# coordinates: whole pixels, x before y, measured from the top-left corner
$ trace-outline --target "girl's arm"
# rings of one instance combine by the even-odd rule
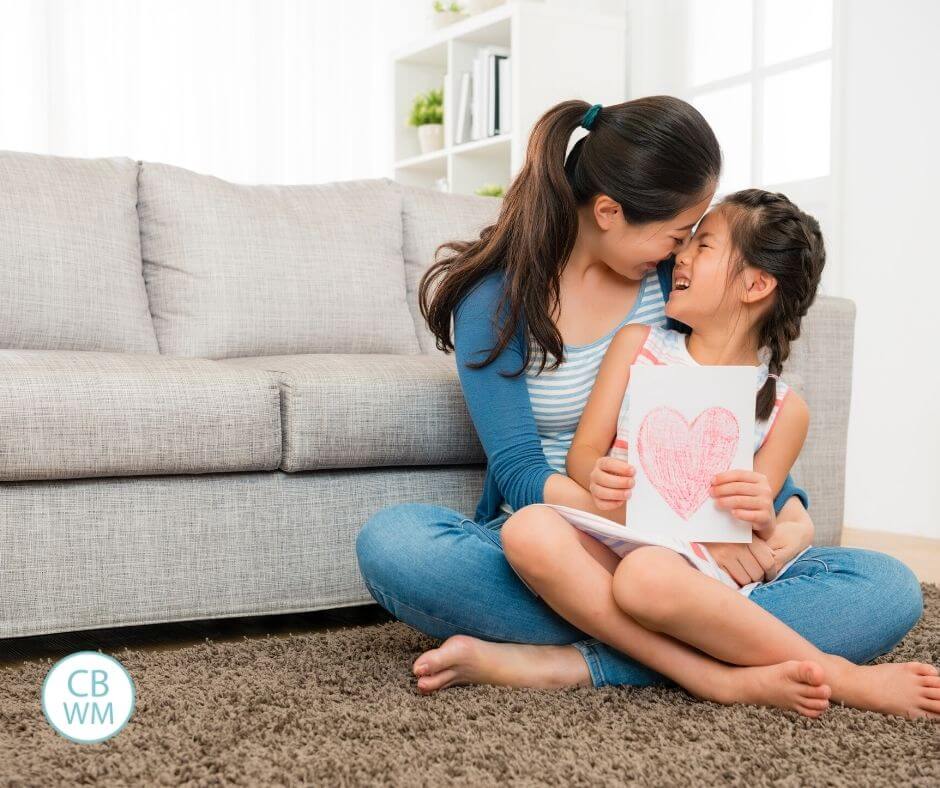
[[[521,325],[510,343],[491,364],[477,369],[466,367],[466,361],[482,361],[496,344],[499,328],[497,312],[502,295],[503,277],[499,272],[484,278],[464,296],[454,313],[454,341],[458,375],[470,415],[485,452],[490,470],[504,499],[515,509],[535,503],[549,502],[566,505],[600,514],[594,506],[589,493],[570,479],[556,472],[546,460],[537,431],[524,375],[510,377],[499,373],[513,373],[522,366],[524,331]]]
[[[630,368],[649,332],[649,326],[633,324],[621,328],[612,340],[601,363],[597,377],[573,438],[567,457],[567,475],[585,489],[591,489],[591,476],[599,459],[606,456],[616,436],[618,419],[623,399],[629,382]],[[623,522],[625,513],[624,496],[605,506],[605,517]],[[609,458],[607,462],[623,466],[620,470],[628,467],[627,463]]]

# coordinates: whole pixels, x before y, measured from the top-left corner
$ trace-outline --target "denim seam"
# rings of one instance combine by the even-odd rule
[[[381,596],[387,599],[393,600],[397,605],[410,611],[418,615],[432,620],[447,627],[454,628],[454,624],[439,618],[403,602],[383,589],[369,582],[364,580],[364,583],[374,596],[376,592]],[[481,632],[472,628],[464,628],[467,633],[471,633],[475,636],[485,640],[492,640],[494,636],[491,634]],[[382,606],[389,610],[387,606]],[[396,620],[399,620],[396,615]]]
[[[776,579],[768,583],[764,583],[753,589],[750,595],[768,589],[777,588],[790,585],[797,581],[808,580],[813,578],[809,575],[795,575],[797,576],[788,577],[780,579]],[[827,565],[819,559],[805,559],[809,561],[814,561],[822,565],[827,573],[830,571]]]
[[[486,525],[482,525],[471,519],[465,518],[458,524],[466,531],[476,531],[477,535],[482,537],[496,546],[502,549],[496,529],[489,529]]]
[[[600,661],[595,651],[594,645],[599,641],[591,640],[574,642],[572,645],[576,648],[585,660],[587,664],[594,688],[606,686],[608,683]]]

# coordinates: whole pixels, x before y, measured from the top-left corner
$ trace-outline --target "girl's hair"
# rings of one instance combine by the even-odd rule
[[[688,103],[670,96],[652,96],[602,108],[589,132],[574,145],[566,161],[565,154],[571,133],[578,128],[590,104],[580,100],[565,101],[549,109],[536,123],[530,135],[525,163],[508,189],[496,223],[484,229],[476,241],[450,241],[438,247],[455,253],[435,262],[422,277],[419,290],[420,311],[436,338],[437,349],[448,352],[454,349],[450,320],[459,302],[477,282],[492,271],[504,270],[504,290],[495,314],[505,316],[495,344],[486,359],[467,365],[477,369],[498,358],[522,320],[540,355],[539,373],[545,368],[548,353],[555,357],[551,368],[557,368],[563,357],[563,341],[549,313],[549,305],[559,303],[559,277],[572,251],[578,231],[577,208],[602,193],[619,203],[628,222],[639,224],[670,219],[702,199],[720,174],[721,154],[715,134],[700,113]],[[521,374],[529,362],[529,344],[527,340],[521,368],[511,376]]]
[[[767,347],[771,353],[768,362],[770,375],[778,376],[790,353],[790,344],[798,338],[802,320],[815,298],[826,256],[819,221],[802,211],[783,194],[749,188],[724,197],[720,204],[728,220],[732,246],[736,250],[738,262],[731,276],[740,275],[745,266],[756,267],[773,276],[777,283],[772,305],[757,326],[760,347]],[[758,393],[756,411],[757,419],[768,419],[776,401],[776,377],[769,377]]]

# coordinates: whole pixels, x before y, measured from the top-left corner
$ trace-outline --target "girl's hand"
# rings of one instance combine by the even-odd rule
[[[711,494],[716,499],[716,503],[719,508],[729,511],[736,519],[748,522],[756,533],[766,538],[773,532],[776,520],[774,508],[774,496],[766,476],[756,471],[730,470],[715,476],[712,483]]]
[[[590,476],[589,490],[596,506],[599,510],[612,510],[622,505],[630,498],[635,481],[635,467],[624,461],[606,456],[598,457]]]
[[[780,567],[776,564],[774,551],[769,544],[758,536],[754,536],[751,543],[706,543],[706,546],[714,559],[735,581],[740,587],[750,583],[772,579]]]

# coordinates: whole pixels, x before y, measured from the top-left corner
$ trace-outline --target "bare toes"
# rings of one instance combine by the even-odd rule
[[[457,672],[451,669],[447,669],[428,676],[419,678],[417,684],[420,692],[427,694],[446,688],[457,676]]]
[[[800,689],[800,693],[801,697],[806,699],[823,700],[828,700],[831,696],[831,687],[825,683],[817,686],[811,685],[807,685]]]
[[[918,663],[909,663],[917,674],[925,676],[938,676],[938,669],[932,665],[924,663]]]
[[[821,666],[814,662],[810,661],[804,661],[799,663],[796,673],[798,680],[805,684],[815,686],[822,685],[824,678],[824,672]]]
[[[820,717],[824,712],[824,710],[816,709],[800,705],[801,706],[797,706],[797,711],[802,715],[811,718],[815,719]]]
[[[800,706],[811,710],[822,711],[826,710],[829,706],[829,700],[825,699],[810,699],[801,700],[799,704]]]

